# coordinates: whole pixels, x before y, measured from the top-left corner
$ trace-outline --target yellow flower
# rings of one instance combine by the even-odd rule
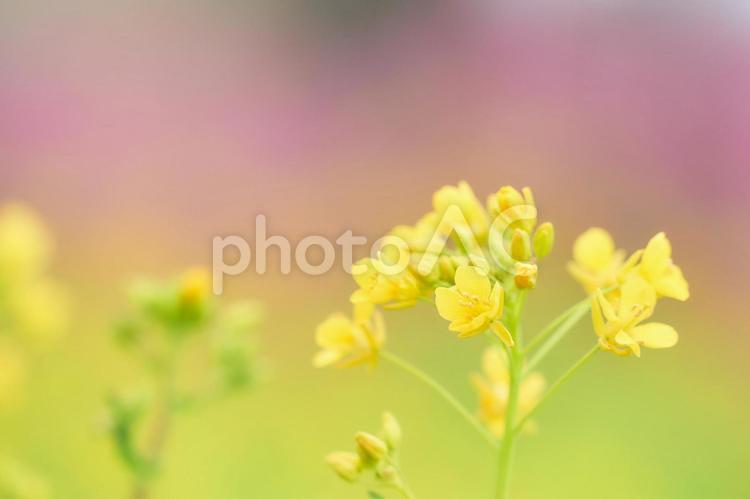
[[[385,327],[381,315],[366,305],[355,307],[354,321],[341,313],[334,313],[316,328],[316,342],[321,349],[314,357],[313,361],[314,367],[325,367],[336,364],[340,367],[348,367],[368,362],[374,364],[377,360],[378,351],[385,342]]]
[[[13,203],[3,206],[0,210],[0,283],[11,283],[35,278],[44,272],[49,263],[52,252],[52,242],[49,233],[36,214],[24,205]]]
[[[470,229],[478,240],[482,240],[486,238],[489,228],[489,221],[487,213],[482,205],[467,182],[462,181],[456,186],[444,186],[433,194],[433,206],[435,211],[438,215],[437,219],[442,219],[447,213],[449,208],[453,206],[457,207],[463,216],[449,220],[451,226],[459,230],[464,221],[468,223]]]
[[[44,344],[60,335],[67,325],[68,311],[68,303],[63,288],[45,276],[52,254],[53,245],[49,233],[36,214],[24,205],[12,203],[0,208],[0,315],[3,326],[13,333],[40,344]]]
[[[57,283],[48,279],[39,279],[15,286],[10,289],[6,298],[6,312],[14,332],[24,336],[33,346],[47,346],[59,338],[65,331],[69,322],[69,301],[65,290]]]
[[[351,295],[351,303],[358,304],[369,303],[383,306],[387,309],[395,309],[404,308],[414,305],[423,293],[419,281],[408,267],[393,275],[388,275],[379,271],[375,261],[369,257],[359,261],[356,265],[365,267],[365,272],[355,272],[354,278],[360,289]]]
[[[660,232],[651,239],[643,252],[639,263],[636,267],[640,274],[655,290],[658,296],[664,296],[683,301],[687,300],[689,296],[688,284],[682,273],[681,269],[672,262],[671,255],[672,250],[670,242],[664,232]]]
[[[506,418],[509,390],[509,377],[506,353],[496,347],[490,347],[485,352],[482,359],[482,367],[483,375],[476,373],[472,375],[472,381],[479,395],[479,416],[495,436],[502,437],[505,430]],[[519,394],[519,417],[522,418],[534,408],[540,399],[546,386],[546,382],[541,374],[534,372],[526,376],[521,384]],[[526,424],[525,429],[534,428]]]
[[[592,299],[592,322],[602,348],[620,355],[628,355],[632,353],[639,357],[641,347],[654,348],[670,348],[678,342],[678,334],[671,326],[655,322],[644,324],[640,324],[652,315],[657,297],[654,288],[640,276],[636,274],[631,274],[622,285],[618,304],[611,303],[599,289]]]
[[[573,250],[574,261],[568,264],[568,269],[570,273],[584,288],[589,295],[598,289],[610,287],[617,284],[617,277],[624,260],[625,253],[621,250],[616,250],[613,239],[606,230],[599,228],[590,228],[576,239]]]
[[[439,219],[438,213],[430,212],[419,219],[414,226],[406,225],[398,225],[391,230],[390,234],[403,240],[412,252],[420,253],[424,253],[427,249],[438,227]]]
[[[448,326],[450,330],[459,333],[459,338],[466,338],[482,333],[489,327],[510,347],[514,342],[510,333],[500,321],[503,312],[504,298],[504,290],[499,283],[492,284],[486,273],[478,267],[470,266],[462,266],[457,269],[455,276],[456,285],[449,288],[441,287],[435,291],[436,305],[439,315],[452,323]]]

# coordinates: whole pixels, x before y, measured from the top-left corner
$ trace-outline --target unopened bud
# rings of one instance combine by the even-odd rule
[[[382,482],[386,484],[392,484],[397,482],[399,478],[397,470],[391,465],[386,465],[379,467],[376,471],[376,477]]]
[[[343,479],[350,482],[355,482],[359,477],[362,467],[362,460],[358,454],[350,452],[335,452],[330,454],[326,458],[326,463],[330,466],[333,471]]]
[[[402,433],[400,424],[393,414],[387,412],[383,414],[382,422],[383,426],[383,437],[389,449],[394,450],[400,446],[402,438]]]
[[[387,444],[377,437],[371,434],[364,432],[359,432],[355,437],[356,442],[361,456],[368,461],[378,462],[385,458],[388,452],[388,448]]]
[[[511,207],[525,203],[523,196],[513,186],[503,186],[497,193],[498,206],[502,212],[503,211]]]
[[[530,260],[531,256],[531,245],[528,233],[519,229],[515,229],[511,241],[511,255],[515,260],[523,262]]]
[[[197,267],[190,269],[183,274],[180,289],[180,297],[185,303],[194,304],[198,304],[205,300],[209,293],[210,289],[210,274],[207,268]]]
[[[545,222],[539,226],[534,235],[533,245],[536,256],[540,259],[546,257],[552,250],[554,246],[555,238],[554,226],[549,222]]]
[[[532,289],[536,286],[537,272],[537,266],[533,264],[518,262],[515,269],[514,280],[516,287],[520,289]]]

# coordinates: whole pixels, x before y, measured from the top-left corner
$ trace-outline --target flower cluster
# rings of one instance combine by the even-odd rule
[[[374,362],[385,338],[381,320],[373,310],[378,306],[386,310],[402,309],[415,305],[419,300],[434,301],[439,315],[450,322],[448,328],[462,338],[468,338],[491,330],[509,347],[515,342],[503,322],[505,302],[518,300],[519,291],[534,288],[537,277],[537,261],[550,253],[554,243],[554,228],[549,222],[537,226],[537,212],[531,189],[523,188],[521,192],[510,186],[503,187],[489,197],[485,208],[465,181],[455,186],[444,186],[433,195],[433,209],[413,226],[399,225],[389,232],[389,243],[376,258],[363,258],[354,267],[354,278],[358,288],[350,297],[355,309],[354,320],[349,320],[339,313],[332,315],[317,329],[316,340],[323,350],[315,359],[315,365],[322,366],[337,362],[347,354],[352,354],[352,361],[339,365],[352,365],[364,360]]]
[[[401,425],[390,412],[383,413],[381,429],[378,435],[366,432],[358,432],[355,436],[356,452],[346,452],[342,451],[330,453],[326,458],[326,462],[337,475],[346,481],[352,483],[363,481],[363,475],[371,473],[375,488],[396,490],[406,497],[412,497],[399,466],[398,454],[400,449],[402,438]],[[378,497],[371,491],[370,496]]]
[[[13,203],[0,207],[0,407],[13,403],[19,395],[18,389],[24,376],[29,350],[49,345],[65,332],[68,322],[68,298],[64,289],[49,274],[53,253],[53,242],[50,234],[37,215],[29,207]]]
[[[148,386],[110,396],[106,415],[107,427],[119,456],[134,479],[136,488],[145,488],[157,470],[162,442],[166,437],[169,422],[175,413],[197,406],[220,395],[232,394],[251,385],[260,373],[253,333],[261,322],[262,312],[259,304],[252,301],[222,304],[210,293],[210,273],[204,268],[187,269],[178,279],[162,281],[141,279],[134,282],[129,293],[132,311],[115,327],[115,337],[119,345],[141,362],[150,379]],[[146,441],[150,443],[148,448],[139,448],[136,432],[140,422],[149,420],[153,423]]]
[[[659,298],[688,299],[688,285],[680,268],[671,259],[671,244],[663,232],[653,237],[645,247],[626,258],[625,251],[617,250],[611,236],[601,228],[589,229],[576,240],[568,270],[586,291],[588,299],[566,310],[525,345],[522,317],[526,294],[537,286],[539,261],[548,255],[554,246],[555,232],[551,222],[539,223],[536,205],[531,189],[503,186],[482,204],[466,182],[442,188],[433,195],[433,209],[412,226],[401,224],[388,233],[387,242],[376,257],[361,259],[353,269],[357,290],[350,296],[354,309],[353,318],[334,313],[316,329],[316,342],[321,349],[314,359],[315,366],[375,364],[379,357],[415,376],[442,397],[493,446],[499,446],[497,499],[507,499],[509,492],[510,459],[517,435],[535,428],[531,417],[556,390],[601,349],[620,355],[640,355],[642,348],[668,348],[677,344],[678,334],[670,325],[648,321]],[[496,344],[486,350],[482,360],[482,372],[470,376],[480,398],[477,418],[433,378],[405,360],[385,349],[385,330],[380,312],[410,307],[426,300],[447,323],[447,329],[462,339],[485,335]],[[544,377],[533,370],[590,309],[597,341],[585,355],[548,387]],[[389,442],[365,433],[358,436],[359,453],[334,453],[327,461],[347,481],[357,481],[364,470],[373,469],[378,481],[393,475],[382,469],[392,470]]]
[[[670,348],[678,342],[678,335],[672,326],[654,322],[641,324],[652,315],[658,299],[664,297],[685,301],[689,296],[688,284],[681,270],[671,259],[671,243],[663,232],[655,235],[643,249],[639,249],[626,259],[622,250],[616,250],[612,237],[603,229],[593,227],[580,236],[574,244],[574,261],[567,266],[573,277],[581,283],[587,293],[592,294],[592,320],[602,348],[620,355],[634,354],[640,356],[641,348]]]

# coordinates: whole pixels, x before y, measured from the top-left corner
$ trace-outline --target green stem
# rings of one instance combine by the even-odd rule
[[[470,424],[479,432],[484,439],[494,447],[497,446],[496,440],[482,424],[446,389],[439,383],[427,374],[407,361],[389,351],[381,350],[380,355],[381,357],[415,377],[427,385],[439,395],[453,408]]]
[[[601,348],[598,343],[582,357],[557,380],[548,390],[532,410],[525,415],[515,428],[514,431],[516,434],[522,430],[524,426],[543,404],[546,401],[559,389],[562,384],[569,380],[576,371],[587,363]]]
[[[407,484],[402,480],[401,482],[396,484],[395,488],[400,494],[404,499],[416,499],[416,497]]]
[[[586,314],[590,310],[591,304],[591,299],[587,299],[573,306],[552,322],[529,346],[526,351],[527,353],[537,347],[537,351],[530,358],[526,367],[526,371],[528,372],[538,365],[541,361],[577,324]]]
[[[132,495],[132,499],[147,499],[150,495],[151,484],[161,465],[163,449],[168,436],[171,431],[175,405],[175,365],[178,347],[177,345],[174,351],[169,354],[157,377],[158,398],[156,408],[157,414],[149,430],[146,453],[149,465],[145,473],[140,473],[135,476]]]
[[[515,445],[515,439],[516,435],[513,431],[514,422],[517,414],[518,406],[520,384],[522,372],[522,355],[518,350],[512,349],[509,363],[509,384],[508,401],[506,411],[505,429],[499,454],[498,477],[496,497],[499,499],[505,499],[508,495],[510,483],[510,475]]]
[[[524,302],[524,294],[523,290],[509,311],[507,319],[507,325],[516,343],[513,348],[508,349],[508,363],[509,377],[508,398],[505,417],[505,429],[498,457],[498,471],[496,495],[497,499],[504,499],[508,497],[510,485],[510,476],[515,446],[515,439],[516,435],[513,431],[518,410],[519,394],[524,362],[523,341],[520,324],[520,318]]]
[[[579,302],[568,308],[554,319],[539,333],[531,340],[526,348],[525,352],[527,355],[540,346],[560,325],[567,318],[580,307],[589,302],[589,298],[586,299]]]

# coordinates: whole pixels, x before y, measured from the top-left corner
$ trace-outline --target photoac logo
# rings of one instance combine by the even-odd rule
[[[513,227],[526,223],[535,223],[537,215],[536,207],[528,203],[512,206],[496,216],[491,224],[485,219],[477,231],[478,222],[465,214],[458,204],[448,206],[441,214],[431,213],[415,226],[401,226],[373,242],[370,248],[368,261],[378,273],[387,276],[398,276],[411,267],[421,276],[432,275],[440,263],[440,257],[458,247],[473,265],[489,270],[492,263],[504,271],[515,272],[524,262],[524,245],[530,246],[529,240],[514,243]],[[292,265],[307,275],[318,276],[331,271],[338,260],[341,264],[341,270],[356,277],[369,271],[367,263],[354,263],[354,248],[368,245],[368,237],[361,235],[355,235],[352,230],[347,230],[333,241],[321,235],[310,235],[303,238],[295,245],[284,235],[269,235],[266,215],[256,215],[254,244],[239,235],[218,236],[213,239],[212,251],[213,291],[215,295],[222,295],[226,277],[251,272],[262,275],[268,272],[269,250],[273,249],[279,252],[279,273],[289,275],[292,271]],[[310,262],[309,255],[314,248],[322,254],[320,261]],[[514,253],[514,245],[519,247]]]

